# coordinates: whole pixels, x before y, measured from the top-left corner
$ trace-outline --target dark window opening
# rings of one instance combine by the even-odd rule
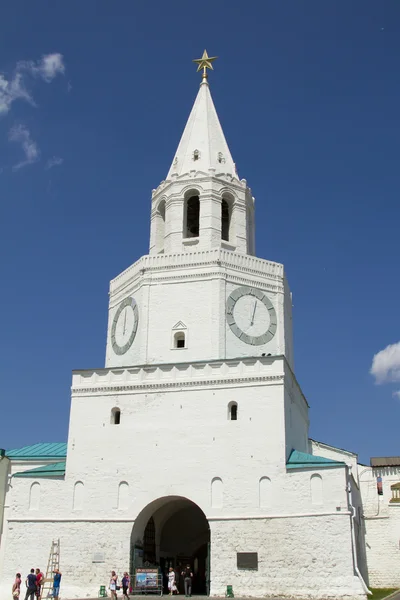
[[[229,415],[230,420],[237,420],[238,412],[238,405],[235,403],[230,404]]]
[[[121,412],[119,409],[113,409],[112,412],[111,419],[111,423],[117,425],[119,425],[120,424]]]
[[[193,160],[196,161],[200,158],[200,154],[199,150],[195,150],[193,154]]]
[[[229,241],[230,216],[229,203],[223,198],[221,206],[221,238],[225,241]]]
[[[155,532],[155,524],[152,516],[148,522],[146,528],[144,532],[143,545],[143,558],[144,562],[148,562],[151,564],[155,564],[156,560],[156,555]]]
[[[185,334],[182,332],[177,332],[174,337],[174,347],[177,348],[185,348]]]
[[[187,238],[199,236],[199,227],[200,205],[199,196],[192,196],[187,200],[186,211],[186,236]]]

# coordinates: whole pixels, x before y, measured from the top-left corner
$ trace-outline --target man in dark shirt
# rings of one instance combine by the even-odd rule
[[[193,573],[192,573],[190,565],[187,565],[183,572],[181,573],[184,578],[185,597],[191,597],[192,591],[192,581]]]
[[[27,589],[26,593],[25,600],[34,600],[34,596],[36,591],[36,583],[37,579],[35,574],[35,570],[32,568],[26,579],[26,583]]]

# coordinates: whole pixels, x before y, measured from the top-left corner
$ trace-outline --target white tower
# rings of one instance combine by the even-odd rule
[[[233,358],[243,356],[284,355],[293,369],[291,300],[282,265],[254,257],[254,199],[245,179],[239,180],[235,164],[225,138],[212,100],[206,73],[204,72],[199,91],[167,176],[152,193],[150,243],[149,255],[144,256],[110,283],[109,319],[106,366],[110,367],[152,363]],[[207,66],[211,66],[210,58],[206,57]]]

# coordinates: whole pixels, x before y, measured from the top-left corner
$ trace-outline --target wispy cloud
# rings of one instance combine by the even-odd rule
[[[393,397],[398,398],[400,401],[400,390],[398,391],[393,392]]]
[[[374,355],[370,372],[375,378],[375,383],[379,384],[400,381],[400,342],[388,346],[376,354]]]
[[[53,156],[53,157],[47,160],[45,167],[47,170],[52,168],[56,166],[60,166],[63,163],[64,159],[60,157]]]
[[[39,160],[40,154],[39,149],[37,145],[32,139],[29,132],[23,125],[19,124],[11,129],[9,132],[9,140],[13,142],[20,143],[23,151],[25,155],[25,159],[13,167],[13,170],[18,170],[23,167],[33,163]]]
[[[26,87],[26,82],[27,76],[39,77],[49,84],[58,74],[64,74],[65,68],[63,57],[60,53],[54,53],[45,55],[38,61],[19,61],[12,76],[8,78],[3,74],[0,73],[0,116],[7,114],[10,110],[13,102],[19,99],[24,100],[35,106],[34,100]]]

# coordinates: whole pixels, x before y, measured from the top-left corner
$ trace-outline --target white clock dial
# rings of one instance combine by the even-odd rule
[[[277,327],[277,322],[276,313],[273,305],[269,298],[260,290],[250,287],[244,286],[233,291],[228,298],[226,309],[226,316],[228,324],[232,332],[242,341],[247,344],[256,345],[263,345],[267,343],[274,337]]]
[[[137,330],[139,316],[137,304],[133,297],[128,297],[120,304],[114,316],[111,331],[111,341],[114,352],[119,355],[125,354],[131,346],[135,338]]]

